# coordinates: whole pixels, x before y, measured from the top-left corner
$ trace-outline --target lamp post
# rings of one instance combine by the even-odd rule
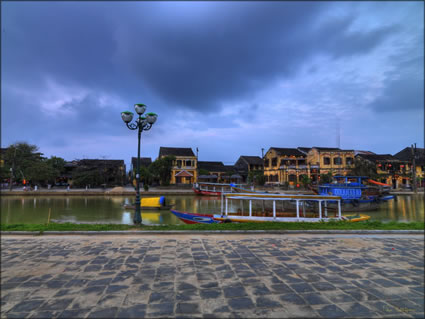
[[[142,104],[135,104],[134,107],[136,112],[138,116],[134,123],[130,123],[133,118],[133,112],[126,111],[121,113],[121,116],[127,127],[131,130],[138,130],[138,153],[137,157],[136,180],[136,193],[135,212],[133,220],[134,224],[142,224],[140,201],[140,147],[141,135],[142,131],[146,131],[151,129],[152,125],[156,122],[157,118],[157,114],[153,113],[147,113],[142,118],[142,114],[146,111],[146,105]]]

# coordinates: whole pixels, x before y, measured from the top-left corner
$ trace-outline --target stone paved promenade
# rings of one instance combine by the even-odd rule
[[[116,318],[171,317],[182,318],[288,318],[367,317],[424,318],[424,235],[249,235],[202,235],[64,236],[1,236],[1,318]]]

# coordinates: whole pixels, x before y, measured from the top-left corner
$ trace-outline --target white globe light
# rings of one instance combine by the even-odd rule
[[[156,122],[157,118],[157,114],[153,113],[147,113],[146,115],[146,119],[148,123],[152,125],[153,124]]]
[[[127,123],[131,122],[133,118],[134,113],[127,111],[123,112],[121,112],[121,116],[124,122]]]
[[[146,105],[142,104],[135,104],[134,107],[137,114],[142,115],[146,110]]]

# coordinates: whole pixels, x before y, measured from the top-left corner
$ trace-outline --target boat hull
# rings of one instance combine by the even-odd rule
[[[141,210],[169,210],[173,207],[170,205],[166,206],[162,206],[158,207],[141,206]],[[135,206],[133,205],[124,205],[123,207],[126,209],[135,209]]]
[[[276,218],[264,216],[257,216],[253,217],[245,216],[232,215],[206,214],[200,214],[183,212],[172,210],[171,212],[182,221],[187,224],[203,224],[226,223],[249,223],[280,222],[313,222],[345,220],[351,222],[355,222],[367,220],[371,217],[366,215],[346,216],[340,219],[336,218],[305,218],[301,216],[297,218],[298,217],[276,217]]]
[[[221,196],[222,192],[207,191],[201,190],[194,188],[193,187],[193,191],[198,195],[213,196]]]
[[[219,223],[222,222],[214,219],[214,215],[206,214],[201,214],[189,213],[172,210],[171,211],[172,213],[182,221],[187,224],[212,224]]]

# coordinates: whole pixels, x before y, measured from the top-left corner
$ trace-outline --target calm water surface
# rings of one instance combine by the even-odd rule
[[[134,197],[100,196],[91,196],[87,197],[79,196],[54,196],[50,197],[38,196],[31,197],[3,196],[1,200],[1,223],[11,224],[20,223],[46,223],[51,210],[51,220],[57,220],[83,223],[88,222],[132,224],[133,210],[123,208],[123,204],[128,204],[134,201]],[[382,204],[379,210],[364,213],[371,216],[371,220],[389,221],[393,220],[402,221],[424,221],[424,195],[399,195],[396,201],[392,200]],[[219,213],[221,209],[221,200],[216,197],[194,196],[166,196],[167,204],[172,204],[175,210],[199,213]],[[169,210],[153,211],[142,211],[143,224],[182,224]],[[240,204],[235,201],[230,207],[230,211],[236,211]]]

